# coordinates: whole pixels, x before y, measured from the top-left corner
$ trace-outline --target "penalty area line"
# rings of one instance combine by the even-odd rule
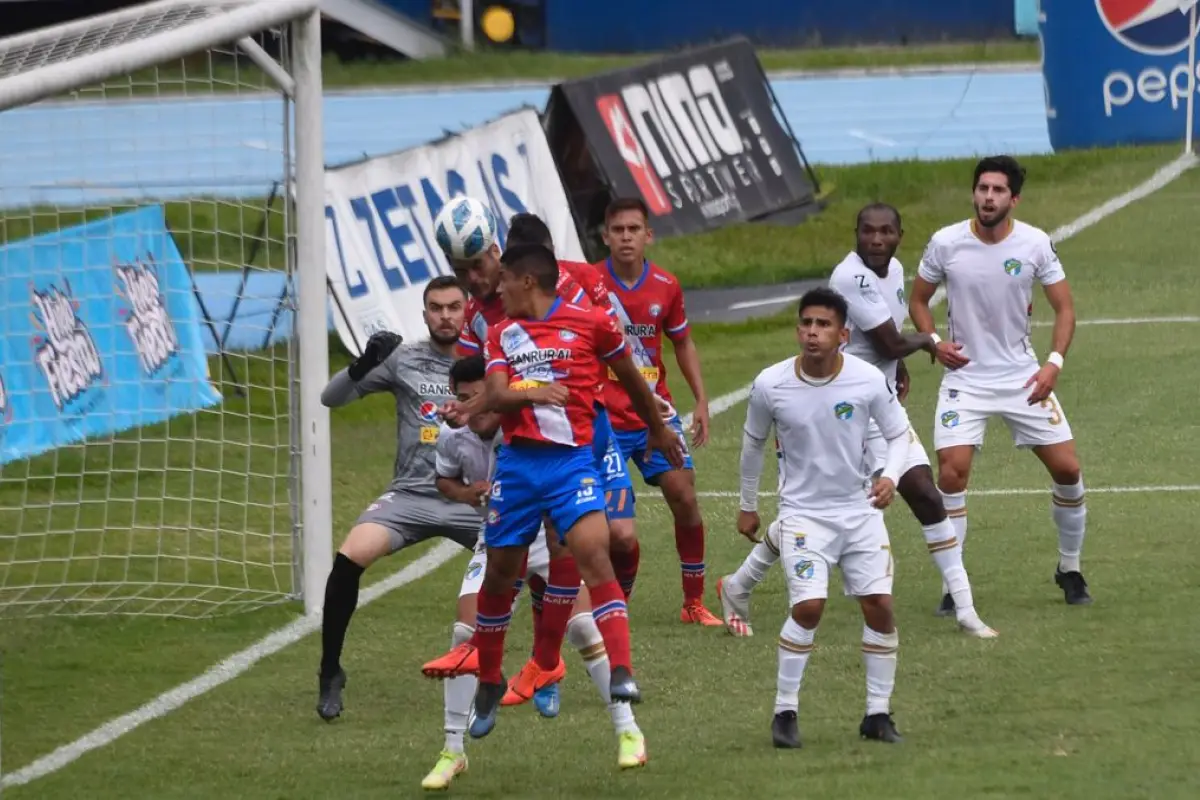
[[[1188,484],[1184,485],[1152,485],[1136,486],[1086,487],[1087,494],[1135,494],[1158,493],[1189,493],[1200,492],[1200,484]],[[994,489],[968,490],[970,497],[984,496],[1002,497],[1044,495],[1049,493],[1049,488],[1002,488]],[[697,491],[697,496],[703,498],[739,498],[741,493],[732,491],[709,491]],[[775,497],[777,493],[760,491],[758,497]],[[648,493],[644,499],[661,499],[660,495]]]

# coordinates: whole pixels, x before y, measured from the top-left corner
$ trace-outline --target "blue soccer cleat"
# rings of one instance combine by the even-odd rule
[[[478,739],[487,736],[495,726],[501,699],[506,689],[506,684],[502,682],[497,684],[480,682],[475,696],[473,712],[469,727],[470,737]]]
[[[533,698],[533,704],[540,715],[547,718],[552,718],[558,716],[560,709],[560,700],[559,683],[554,683],[535,691]]]

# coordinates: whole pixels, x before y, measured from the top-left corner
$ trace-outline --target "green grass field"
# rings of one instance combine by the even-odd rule
[[[900,797],[1193,798],[1200,792],[1200,728],[1190,701],[1195,683],[1193,605],[1200,595],[1191,564],[1200,434],[1192,412],[1200,296],[1191,253],[1200,170],[1060,245],[1081,321],[1058,391],[1079,442],[1090,496],[1084,567],[1097,603],[1068,609],[1052,581],[1056,545],[1045,473],[1030,455],[1012,450],[1003,426],[995,425],[975,467],[967,558],[980,612],[1002,635],[994,643],[966,639],[932,614],[940,589],[917,526],[901,504],[887,513],[897,562],[896,598],[902,642],[894,712],[907,742],[893,748],[857,740],[864,691],[858,643],[861,622],[850,602],[833,600],[801,693],[802,752],[775,752],[768,738],[775,677],[775,632],[786,614],[783,581],[774,573],[754,597],[755,638],[743,640],[678,624],[679,581],[667,508],[644,491],[639,517],[644,566],[632,607],[635,660],[647,699],[637,714],[648,739],[651,763],[638,774],[618,774],[608,720],[574,654],[569,654],[562,715],[548,722],[528,708],[507,710],[489,739],[468,745],[472,768],[452,789],[460,796],[500,798],[544,792],[591,797],[792,796]],[[441,686],[420,678],[419,665],[446,645],[465,556],[361,610],[351,628],[344,662],[350,675],[345,716],[328,726],[313,714],[318,640],[311,636],[203,697],[7,797],[301,798],[413,796],[441,746]],[[183,682],[293,617],[294,608],[280,607],[202,622],[140,618],[7,620],[0,627],[3,667],[3,766],[9,773]],[[1032,160],[1024,220],[1055,228],[1147,177],[1170,156],[1162,149]],[[848,169],[839,183],[848,197],[893,199],[905,212],[909,235],[902,255],[911,275],[929,229],[969,213],[968,163]],[[392,455],[390,400],[373,398],[333,414],[336,540],[386,482]],[[743,387],[758,370],[794,351],[787,316],[737,326],[700,326],[695,330],[713,397]],[[716,418],[714,441],[697,455],[699,487],[708,494],[735,491],[743,404]],[[735,500],[710,494],[702,500],[709,531],[709,606],[716,608],[715,578],[736,568],[747,547],[733,531]],[[832,259],[851,247],[852,203],[849,199],[790,233],[796,251],[821,237],[811,259]],[[730,262],[744,241],[715,235],[656,250],[659,261]],[[928,442],[938,372],[916,355],[909,412]],[[519,666],[529,642],[529,614],[523,609],[514,622],[508,669]],[[1047,307],[1038,299],[1034,343],[1043,355],[1048,345]],[[366,581],[376,581],[421,553],[419,547],[371,570]]]

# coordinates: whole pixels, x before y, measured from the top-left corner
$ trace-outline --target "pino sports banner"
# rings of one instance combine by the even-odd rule
[[[465,194],[490,205],[498,221],[498,241],[503,248],[507,233],[507,222],[516,212],[536,212],[549,226],[560,259],[583,260],[583,252],[559,175],[535,109],[522,109],[477,127],[430,144],[326,171],[326,267],[334,302],[334,320],[342,343],[356,355],[373,332],[386,329],[403,335],[406,341],[424,340],[429,335],[421,317],[423,286],[435,276],[453,274],[450,266],[434,240],[433,221],[447,200]]]
[[[221,402],[221,395],[210,385],[198,309],[188,271],[166,226],[163,208],[152,206],[0,247],[0,384],[0,464],[29,457],[90,438],[156,423]]]

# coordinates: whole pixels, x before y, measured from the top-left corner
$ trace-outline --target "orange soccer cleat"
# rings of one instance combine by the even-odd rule
[[[680,621],[686,624],[695,624],[703,626],[723,626],[724,622],[713,614],[698,599],[686,602],[681,610]]]
[[[422,672],[427,678],[451,678],[463,675],[477,675],[479,670],[479,660],[477,648],[469,642],[465,642],[456,646],[445,654],[423,665]]]
[[[565,662],[560,659],[556,668],[548,671],[542,670],[535,661],[531,658],[509,682],[508,689],[501,701],[501,706],[512,706],[524,704],[534,697],[535,693],[553,684],[560,682],[566,675]]]

